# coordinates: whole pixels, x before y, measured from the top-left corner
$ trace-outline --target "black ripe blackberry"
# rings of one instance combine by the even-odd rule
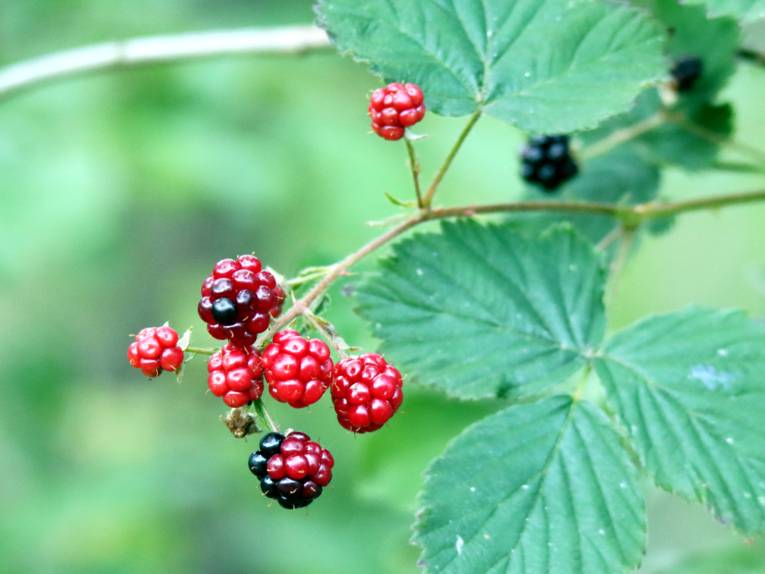
[[[686,92],[692,89],[702,74],[703,68],[703,63],[700,58],[693,56],[688,56],[677,59],[672,66],[671,73],[674,85],[677,92]]]
[[[577,166],[570,153],[568,135],[544,135],[531,137],[521,155],[521,176],[528,182],[541,187],[546,191],[551,192],[557,189],[561,184],[575,176],[578,172]]]
[[[323,489],[331,480],[334,461],[330,453],[303,433],[291,432],[286,436],[273,432],[262,437],[259,450],[252,453],[248,460],[249,469],[260,481],[261,490],[265,496],[276,499],[280,506],[289,509],[301,508],[309,505],[321,494]]]

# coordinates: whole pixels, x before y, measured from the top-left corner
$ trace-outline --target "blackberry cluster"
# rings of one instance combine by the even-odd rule
[[[260,479],[261,490],[267,497],[276,499],[281,506],[288,509],[302,508],[310,504],[321,495],[323,488],[327,486],[331,480],[334,461],[329,451],[323,448],[304,433],[292,431],[285,436],[275,432],[268,433],[261,439],[258,450],[252,453],[247,461],[250,471]]]
[[[371,432],[379,429],[393,416],[403,400],[402,387],[403,383],[401,374],[396,368],[388,364],[383,357],[377,354],[370,353],[344,359],[336,365],[331,392],[334,406],[340,426],[357,433]]]
[[[260,260],[253,255],[243,255],[235,259],[224,259],[216,263],[212,273],[204,281],[201,290],[202,297],[198,305],[199,316],[207,323],[208,332],[216,339],[226,339],[238,346],[252,345],[260,333],[267,329],[271,319],[279,314],[284,300],[284,294],[271,273],[263,269]]]
[[[287,329],[279,332],[274,336],[273,341],[263,352],[263,361],[270,394],[275,400],[288,403],[295,408],[302,408],[317,402],[322,396],[332,381],[333,363],[328,345],[319,339],[305,339],[295,330]]]
[[[382,138],[393,141],[401,139],[404,135],[405,129],[421,121],[425,114],[424,97],[422,91],[418,85],[411,83],[404,84],[396,82],[389,84],[383,88],[375,89],[371,96],[368,108],[368,113],[372,121],[372,129]]]
[[[263,371],[262,361],[256,350],[251,347],[237,347],[231,344],[227,344],[211,355],[208,361],[208,387],[214,396],[221,397],[226,405],[232,408],[241,407],[261,397],[264,387],[262,379]]]
[[[160,327],[148,327],[143,329],[135,336],[135,340],[128,347],[128,359],[131,366],[140,370],[148,377],[156,377],[164,371],[177,371],[183,363],[184,353],[178,344],[179,338],[178,333],[171,327],[165,325]]]
[[[564,135],[531,136],[521,155],[521,177],[528,182],[540,186],[546,191],[551,192],[557,189],[560,185],[574,177],[579,172],[575,161],[571,155],[569,147],[569,137]]]
[[[677,59],[674,63],[670,72],[672,76],[674,86],[677,92],[686,92],[692,89],[702,74],[703,68],[703,63],[700,58],[693,56],[688,56]]]

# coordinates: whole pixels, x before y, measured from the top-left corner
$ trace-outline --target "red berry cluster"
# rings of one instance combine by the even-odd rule
[[[140,370],[148,377],[156,377],[163,371],[176,371],[181,367],[184,357],[184,352],[178,345],[179,336],[175,330],[166,326],[144,328],[135,336],[135,340],[128,347],[128,359],[131,366]]]
[[[379,355],[371,353],[345,359],[336,364],[331,394],[334,406],[339,422],[346,429],[359,433],[375,431],[385,424],[393,415],[399,407],[403,399],[402,388],[402,376],[396,368],[390,365]]]
[[[260,479],[261,489],[266,496],[276,499],[282,507],[290,509],[305,507],[321,494],[323,489],[331,480],[334,460],[330,452],[320,446],[317,442],[311,441],[309,436],[301,432],[291,432],[286,436],[273,432],[264,436],[260,443],[260,449],[249,456],[248,465],[252,473]]]
[[[241,407],[255,400],[259,399],[263,391],[262,375],[263,371],[262,361],[256,350],[251,347],[237,347],[232,344],[226,344],[212,355],[208,361],[208,386],[213,395],[223,398],[225,404],[233,408]]]
[[[295,330],[287,329],[276,333],[261,355],[254,345],[259,335],[267,330],[273,318],[279,315],[285,296],[276,279],[253,254],[219,260],[203,282],[197,310],[212,337],[229,342],[211,353],[208,363],[208,389],[233,409],[226,421],[235,436],[245,436],[258,426],[253,416],[238,409],[261,399],[266,378],[272,398],[296,408],[303,408],[318,402],[329,387],[339,424],[357,434],[380,429],[396,412],[403,399],[401,373],[376,353],[344,358],[335,366],[328,345],[321,340],[304,338]],[[259,478],[262,492],[286,508],[293,509],[310,505],[331,481],[334,461],[330,452],[301,432],[289,432],[286,437],[275,431],[265,435],[248,460],[250,470]],[[425,113],[423,93],[415,83],[392,83],[372,93],[368,109],[374,131],[387,140],[397,140],[403,137],[407,128],[422,120]],[[144,328],[128,346],[128,363],[150,377],[158,376],[163,371],[179,371],[185,355],[176,330],[166,326]],[[273,429],[277,428],[259,402],[255,408]],[[191,353],[207,353],[202,349],[186,348]]]
[[[259,333],[267,329],[272,318],[280,312],[284,294],[271,273],[263,269],[260,261],[252,254],[219,261],[204,282],[198,311],[212,336],[219,339],[228,339],[228,343],[211,353],[208,363],[208,388],[214,396],[219,397],[232,409],[243,407],[261,398],[266,377],[271,397],[299,409],[317,403],[329,388],[340,425],[354,432],[361,433],[379,430],[392,416],[402,403],[402,376],[378,354],[367,354],[343,359],[335,366],[328,345],[320,340],[306,338],[289,328],[276,333],[261,355],[253,345]],[[262,439],[259,450],[249,456],[249,468],[260,480],[263,494],[277,500],[281,506],[292,509],[306,506],[319,496],[332,477],[333,456],[302,432],[290,432],[286,437],[274,431]],[[143,329],[128,348],[129,363],[149,376],[158,376],[163,370],[176,371],[181,367],[184,355],[177,332],[168,326]],[[243,435],[250,431],[251,418]]]
[[[275,335],[272,342],[263,353],[266,380],[268,381],[270,394],[277,401],[289,403],[292,407],[299,408],[305,407],[319,400],[331,383],[333,364],[327,344],[317,339],[305,339],[295,330],[283,330]]]
[[[271,318],[279,315],[284,298],[284,294],[271,273],[262,269],[261,261],[253,255],[243,255],[235,259],[223,259],[214,266],[212,274],[205,279],[201,289],[202,297],[198,305],[199,316],[207,323],[208,332],[216,339],[226,339],[239,346],[251,345],[260,333],[268,328]]]
[[[380,136],[388,140],[397,140],[403,137],[406,129],[422,120],[425,114],[424,98],[421,89],[414,83],[391,83],[384,87],[374,90],[370,98],[368,113],[372,121],[372,129]]]

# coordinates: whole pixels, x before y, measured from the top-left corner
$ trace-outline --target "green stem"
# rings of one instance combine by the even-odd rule
[[[412,174],[413,182],[417,200],[417,204],[420,209],[423,207],[423,199],[421,193],[420,182],[419,180],[420,166],[416,158],[414,147],[410,140],[405,137],[405,143],[408,154],[410,170]]]
[[[324,319],[319,317],[309,309],[303,313],[303,317],[322,335],[342,359],[349,357],[346,351],[347,346],[343,340],[337,334],[337,332],[333,325]]]
[[[586,147],[579,152],[578,157],[581,161],[589,160],[605,153],[662,125],[666,118],[662,110],[647,118],[634,124],[616,131]]]
[[[765,201],[765,190],[751,192],[744,192],[693,199],[669,203],[646,203],[633,206],[631,210],[642,220],[652,219],[670,216],[693,211],[715,209],[728,206],[745,204]]]
[[[423,205],[426,209],[430,207],[434,196],[440,183],[447,172],[452,162],[472,129],[481,115],[481,111],[477,109],[470,117],[467,123],[459,135],[455,143],[449,152],[444,162],[434,177],[423,200]]]
[[[553,201],[536,201],[463,206],[422,210],[373,239],[338,262],[328,267],[329,272],[285,313],[276,319],[270,329],[257,340],[266,341],[271,335],[307,311],[335,280],[347,274],[350,268],[368,255],[419,224],[433,220],[457,217],[470,217],[480,214],[520,212],[554,212],[585,213],[617,218],[627,229],[636,229],[643,221],[687,212],[719,208],[727,206],[765,201],[765,190],[759,190],[662,204],[653,202],[634,205],[627,205],[612,203]]]
[[[252,403],[256,412],[260,418],[264,420],[272,432],[279,432],[279,428],[271,416],[263,403],[261,399],[257,399]]]
[[[217,351],[214,349],[189,346],[185,350],[185,352],[194,354],[211,355]]]

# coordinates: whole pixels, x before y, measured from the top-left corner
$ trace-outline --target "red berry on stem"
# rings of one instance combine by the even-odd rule
[[[405,128],[412,126],[422,120],[425,114],[422,91],[416,84],[410,83],[403,84],[399,83],[391,83],[383,88],[378,88],[371,93],[368,113],[372,121],[372,129],[380,136],[388,140],[398,140],[404,136]]]
[[[184,352],[178,345],[179,336],[175,330],[165,324],[164,326],[144,328],[135,336],[135,340],[129,345],[127,354],[130,365],[135,368],[139,369],[148,377],[156,377],[163,371],[176,371],[181,367],[184,357]]]
[[[317,339],[305,339],[295,330],[283,330],[275,335],[272,343],[263,351],[263,361],[270,394],[275,400],[288,403],[295,408],[305,407],[319,400],[331,383],[333,366],[329,348],[324,342]]]
[[[284,300],[284,294],[271,273],[262,269],[262,265],[259,259],[253,255],[243,255],[235,259],[223,259],[216,263],[211,274],[204,280],[201,290],[202,297],[198,305],[198,313],[201,319],[207,323],[208,332],[216,339],[227,339],[231,342],[243,347],[253,344],[258,335],[267,329],[271,319],[279,314]]]
[[[233,408],[241,407],[261,397],[263,390],[262,376],[263,370],[261,358],[252,347],[238,347],[232,344],[227,344],[212,355],[208,361],[208,387],[214,396],[222,397],[224,403]]]
[[[401,374],[396,368],[390,365],[379,355],[370,353],[344,359],[335,366],[334,375],[331,391],[334,407],[340,424],[346,429],[359,433],[375,431],[384,425],[398,409],[403,399],[402,388],[403,383]]]

